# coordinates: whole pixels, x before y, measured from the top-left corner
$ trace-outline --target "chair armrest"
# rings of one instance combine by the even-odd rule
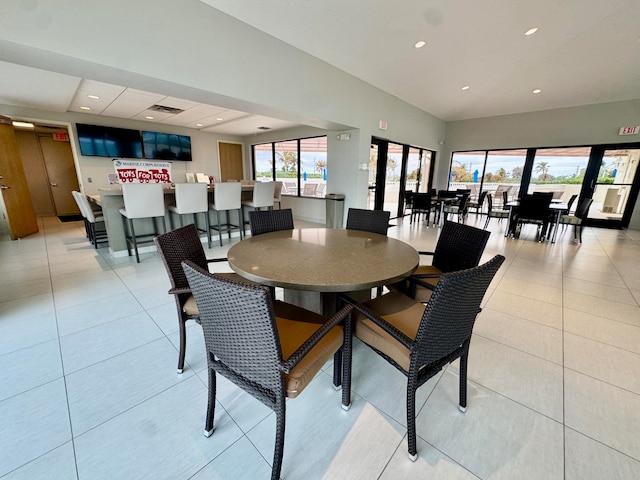
[[[433,256],[435,253],[436,252],[426,251],[418,251],[418,254],[421,255],[429,255]]]
[[[180,294],[191,294],[192,292],[193,291],[189,288],[173,288],[168,291],[169,294],[177,295]]]
[[[332,316],[317,330],[282,364],[282,368],[285,373],[289,373],[320,340],[334,327],[349,317],[354,307],[351,305],[346,305]]]
[[[351,303],[354,307],[357,310],[371,320],[405,346],[406,348],[411,349],[415,341],[409,337],[367,307],[360,303],[358,303],[349,297],[343,296],[342,299],[347,302]]]
[[[229,260],[225,257],[223,258],[219,258],[207,259],[207,263],[223,262],[227,262]]]

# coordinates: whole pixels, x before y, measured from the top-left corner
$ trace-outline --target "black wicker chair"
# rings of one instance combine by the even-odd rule
[[[582,224],[585,217],[587,217],[589,210],[594,200],[590,198],[585,198],[580,201],[574,214],[565,214],[560,217],[560,222],[558,222],[564,226],[569,225],[574,225],[574,239],[577,240],[579,239],[579,243],[582,243],[582,231],[583,229]]]
[[[199,313],[181,265],[183,260],[190,260],[202,268],[207,270],[207,264],[215,262],[226,262],[227,258],[213,259],[207,259],[200,239],[197,227],[193,223],[158,236],[154,240],[167,272],[172,286],[168,293],[174,295],[178,314],[180,340],[178,368],[178,373],[182,373],[184,368],[186,345],[186,322],[193,319],[199,323]],[[223,273],[225,277],[241,279],[236,273]]]
[[[415,396],[417,389],[449,363],[460,357],[459,407],[464,413],[467,403],[467,364],[470,341],[475,320],[481,310],[480,305],[484,295],[495,274],[505,259],[499,254],[483,265],[464,270],[442,274],[426,307],[422,308],[420,304],[399,292],[394,291],[362,304],[356,304],[351,320],[354,324],[354,334],[391,364],[407,376],[406,402],[407,406],[408,452],[412,461],[417,459]]]
[[[415,216],[417,216],[419,221],[421,215],[426,214],[426,220],[427,228],[429,225],[429,217],[431,212],[434,212],[434,225],[436,220],[437,205],[433,201],[431,193],[425,193],[419,192],[413,194],[413,202],[411,214],[410,219],[410,224],[412,224]]]
[[[533,224],[538,227],[539,235],[539,242],[544,242],[548,234],[549,226],[552,220],[549,208],[552,198],[552,192],[540,192],[530,195],[526,195],[521,198],[519,206],[516,209],[513,217],[511,223],[515,230],[514,234],[519,236],[518,232],[524,224]]]
[[[342,407],[347,410],[350,405],[351,355],[351,323],[348,319],[353,306],[345,306],[329,319],[290,304],[286,315],[282,317],[276,312],[268,289],[262,286],[244,284],[212,275],[192,262],[183,262],[183,267],[199,308],[207,352],[209,391],[205,431],[207,437],[213,434],[217,372],[275,411],[276,417],[276,437],[271,480],[280,479],[284,445],[286,397],[296,398],[332,355],[342,364],[342,370],[334,367],[334,385],[342,385]],[[339,354],[343,354],[342,363]]]
[[[387,235],[389,224],[390,212],[379,210],[370,210],[353,208],[349,208],[347,218],[346,229],[364,231],[383,235]]]
[[[421,265],[406,279],[391,286],[390,290],[399,290],[414,299],[424,303],[428,301],[442,274],[474,267],[478,265],[490,236],[490,232],[460,223],[445,221],[434,251],[419,251],[420,255],[433,256],[431,265]]]
[[[275,231],[286,230],[290,230],[294,229],[294,224],[292,210],[290,209],[272,210],[254,210],[249,212],[249,219],[251,235],[254,236]]]
[[[509,209],[503,209],[495,208],[493,201],[493,198],[490,192],[487,196],[488,207],[487,214],[487,218],[485,222],[484,229],[486,230],[489,223],[490,219],[497,218],[499,222],[503,219],[509,219]],[[506,206],[507,202],[507,197],[508,193],[504,190],[502,193],[503,198],[500,204]]]

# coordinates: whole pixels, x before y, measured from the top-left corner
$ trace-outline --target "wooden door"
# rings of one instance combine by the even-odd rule
[[[243,159],[242,154],[243,144],[218,142],[219,152],[221,177],[220,181],[235,180],[240,180],[244,178],[243,173]]]
[[[72,153],[69,141],[62,141],[54,140],[53,135],[41,134],[38,137],[42,152],[55,209],[57,216],[76,215],[80,213],[71,193],[74,190],[79,190],[79,186]]]
[[[25,237],[38,232],[37,221],[20,156],[19,149],[12,124],[9,118],[0,116],[0,190],[2,197],[10,235],[12,240]]]

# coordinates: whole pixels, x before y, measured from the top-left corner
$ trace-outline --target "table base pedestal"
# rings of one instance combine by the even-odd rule
[[[284,289],[284,301],[301,307],[314,312],[328,317],[334,314],[336,310],[337,293],[329,292],[320,292],[288,289]],[[346,295],[358,302],[363,302],[371,299],[371,289],[367,289],[350,292],[345,292]]]

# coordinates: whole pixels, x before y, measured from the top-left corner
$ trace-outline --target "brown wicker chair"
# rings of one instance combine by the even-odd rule
[[[470,341],[475,320],[481,310],[480,305],[484,295],[495,274],[505,259],[499,254],[484,265],[442,275],[426,307],[396,290],[362,304],[356,304],[351,320],[354,324],[354,334],[407,377],[406,402],[407,406],[408,452],[411,460],[417,459],[415,404],[416,390],[449,363],[460,357],[459,409],[464,412],[467,404],[467,364]]]
[[[207,259],[200,239],[197,227],[193,223],[158,236],[154,240],[167,272],[172,286],[168,293],[174,295],[178,314],[180,341],[177,372],[182,374],[184,367],[186,344],[186,322],[193,319],[199,323],[199,313],[181,265],[182,261],[189,260],[206,270],[208,264],[214,262],[226,262],[227,258],[213,259]],[[221,275],[231,278],[242,279],[236,273],[226,273]]]
[[[422,302],[427,302],[440,277],[444,273],[461,270],[477,266],[480,261],[491,232],[460,223],[445,221],[434,251],[419,251],[420,255],[428,255],[433,257],[431,265],[420,265],[405,281],[392,285],[390,289],[396,289],[401,291],[412,298]]]
[[[249,212],[249,219],[251,235],[254,236],[275,231],[286,230],[292,230],[294,227],[294,223],[291,209],[271,210],[267,210],[263,211],[259,210],[254,210]]]
[[[213,434],[217,372],[275,411],[276,417],[276,437],[271,480],[280,479],[284,445],[286,397],[296,398],[331,356],[345,352],[341,370],[334,367],[334,385],[342,384],[342,406],[347,410],[350,404],[351,348],[351,324],[348,320],[352,307],[348,304],[329,319],[295,306],[288,304],[288,316],[282,317],[276,312],[268,289],[258,285],[247,285],[213,275],[188,260],[182,265],[197,302],[205,338],[208,366],[209,395],[205,429],[205,436]]]
[[[353,208],[349,208],[347,218],[346,229],[364,231],[383,235],[387,235],[389,224],[390,212],[379,210],[370,210]]]

